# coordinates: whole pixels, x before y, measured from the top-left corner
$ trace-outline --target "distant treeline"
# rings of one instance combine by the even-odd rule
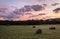
[[[53,19],[54,20],[48,20],[50,19],[46,20],[34,20],[22,21],[10,21],[6,20],[4,21],[0,20],[0,25],[35,25],[46,24],[60,24],[60,21],[57,21]]]

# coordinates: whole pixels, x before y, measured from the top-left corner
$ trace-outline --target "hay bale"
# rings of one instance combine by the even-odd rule
[[[35,28],[35,26],[32,27]]]
[[[36,32],[36,34],[42,34],[42,29],[38,29]]]
[[[57,28],[53,27],[49,27],[50,30],[55,30]]]

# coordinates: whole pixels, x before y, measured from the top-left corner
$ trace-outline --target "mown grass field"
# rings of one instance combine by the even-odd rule
[[[0,39],[60,39],[60,24],[58,25],[36,25],[35,24],[36,28],[32,28],[32,25],[10,25],[8,26],[4,25],[6,26],[2,25],[4,26],[0,25]],[[37,35],[36,33],[35,35],[36,30],[40,28],[41,30],[42,28],[42,34]],[[55,26],[56,28],[56,30],[49,30],[49,26],[50,28],[51,26]]]

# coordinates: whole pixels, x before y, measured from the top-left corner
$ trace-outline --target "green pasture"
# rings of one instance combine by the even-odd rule
[[[36,25],[35,24],[36,28],[31,27],[34,25],[0,25],[0,39],[60,39],[60,24],[56,24],[58,25]],[[36,34],[36,30],[38,29],[42,29],[42,34]],[[48,28],[53,26],[57,28],[54,30],[48,30],[50,29]]]

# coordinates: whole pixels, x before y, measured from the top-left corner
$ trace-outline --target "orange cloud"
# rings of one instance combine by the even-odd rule
[[[40,15],[33,17],[29,18],[29,16],[26,16],[26,15],[20,18],[22,20],[33,20],[31,19],[38,20],[42,20],[40,19],[44,20],[54,18],[60,18],[60,12],[58,13],[51,13],[50,15],[50,13],[46,15]]]

